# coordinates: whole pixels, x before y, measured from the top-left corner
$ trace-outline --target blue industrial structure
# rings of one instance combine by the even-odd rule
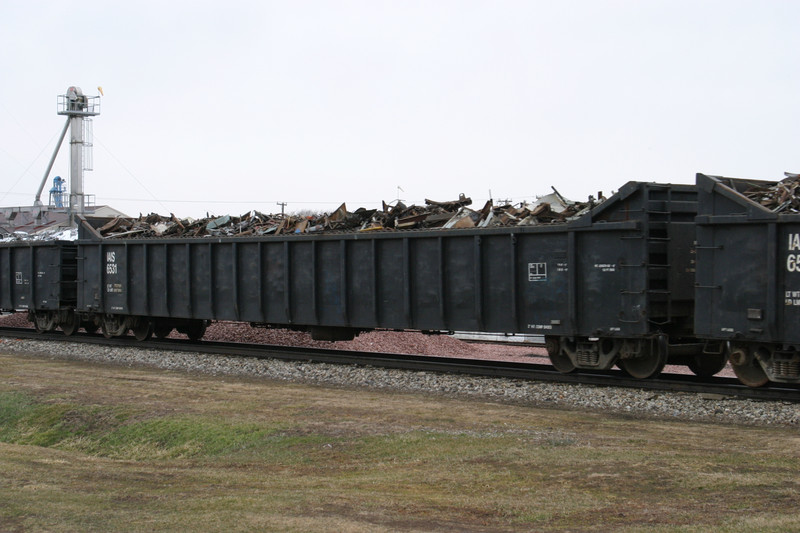
[[[65,192],[64,185],[67,181],[57,175],[53,180],[53,187],[49,191],[49,207],[62,208],[64,207],[64,198]]]

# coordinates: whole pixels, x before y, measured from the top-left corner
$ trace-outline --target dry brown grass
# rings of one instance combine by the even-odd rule
[[[389,531],[565,531],[792,531],[800,529],[798,471],[800,464],[800,436],[793,430],[642,420],[586,412],[547,410],[514,405],[387,392],[351,390],[65,362],[32,357],[0,356],[0,444],[0,531],[168,531],[172,530]]]

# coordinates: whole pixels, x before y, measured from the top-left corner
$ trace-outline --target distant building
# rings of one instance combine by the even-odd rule
[[[32,234],[61,227],[69,227],[70,223],[68,210],[43,206],[22,206],[18,207],[0,207],[0,236],[18,232]],[[126,217],[127,215],[109,206],[86,206],[84,216],[88,219],[96,218],[109,220],[119,216]]]

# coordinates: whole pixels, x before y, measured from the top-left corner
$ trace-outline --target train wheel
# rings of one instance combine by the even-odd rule
[[[64,320],[60,323],[60,327],[62,331],[66,336],[70,336],[74,334],[79,328],[81,323],[78,317],[74,312],[70,310],[65,312],[64,316]]]
[[[34,318],[35,329],[39,333],[43,333],[55,329],[55,319],[53,314],[48,312],[36,312]]]
[[[204,336],[206,329],[206,325],[204,321],[194,321],[190,323],[185,332],[190,340],[194,341],[198,341]]]
[[[569,357],[561,352],[559,340],[553,337],[546,337],[546,347],[550,361],[553,366],[558,372],[565,373],[573,372],[576,368]]]
[[[172,326],[168,326],[161,324],[156,323],[153,327],[153,332],[155,336],[159,339],[163,339],[169,336],[173,329]]]
[[[756,388],[767,384],[769,380],[766,374],[757,361],[751,360],[750,362],[740,365],[731,365],[738,379],[744,384],[750,387]]]
[[[710,377],[720,372],[727,365],[728,359],[726,352],[718,354],[707,354],[703,353],[695,354],[690,360],[687,365],[694,374],[701,377]]]
[[[731,365],[739,381],[748,386],[755,388],[763,386],[768,383],[769,379],[757,360],[746,348],[737,348],[732,351],[730,358]]]
[[[150,321],[144,318],[140,318],[135,321],[133,326],[131,329],[133,334],[137,341],[143,342],[151,338],[153,333],[153,329],[152,325]]]
[[[104,337],[109,338],[125,335],[129,328],[126,318],[118,315],[105,315],[102,320],[101,329]]]
[[[639,379],[646,379],[658,375],[663,369],[667,361],[667,354],[655,347],[648,349],[643,349],[642,353],[639,357],[622,359],[618,362],[618,366],[625,372],[632,377]]]

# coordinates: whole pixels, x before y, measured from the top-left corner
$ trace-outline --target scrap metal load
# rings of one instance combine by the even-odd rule
[[[472,200],[462,194],[454,201],[442,202],[426,199],[424,206],[407,206],[401,202],[391,205],[383,202],[382,209],[359,209],[350,213],[344,204],[331,213],[307,216],[275,214],[269,215],[256,211],[240,216],[207,217],[199,220],[179,219],[172,214],[168,217],[152,214],[135,219],[117,218],[95,230],[103,238],[230,237],[331,232],[386,231],[421,229],[448,229],[502,227],[562,223],[578,217],[603,201],[590,197],[588,202],[575,202],[566,200],[554,189],[553,193],[540,198],[532,204],[523,203],[515,206],[508,204],[496,207],[490,199],[480,210],[471,209]]]
[[[791,173],[785,172],[786,179],[770,185],[754,185],[743,191],[742,194],[749,199],[777,213],[800,213],[800,174]]]

